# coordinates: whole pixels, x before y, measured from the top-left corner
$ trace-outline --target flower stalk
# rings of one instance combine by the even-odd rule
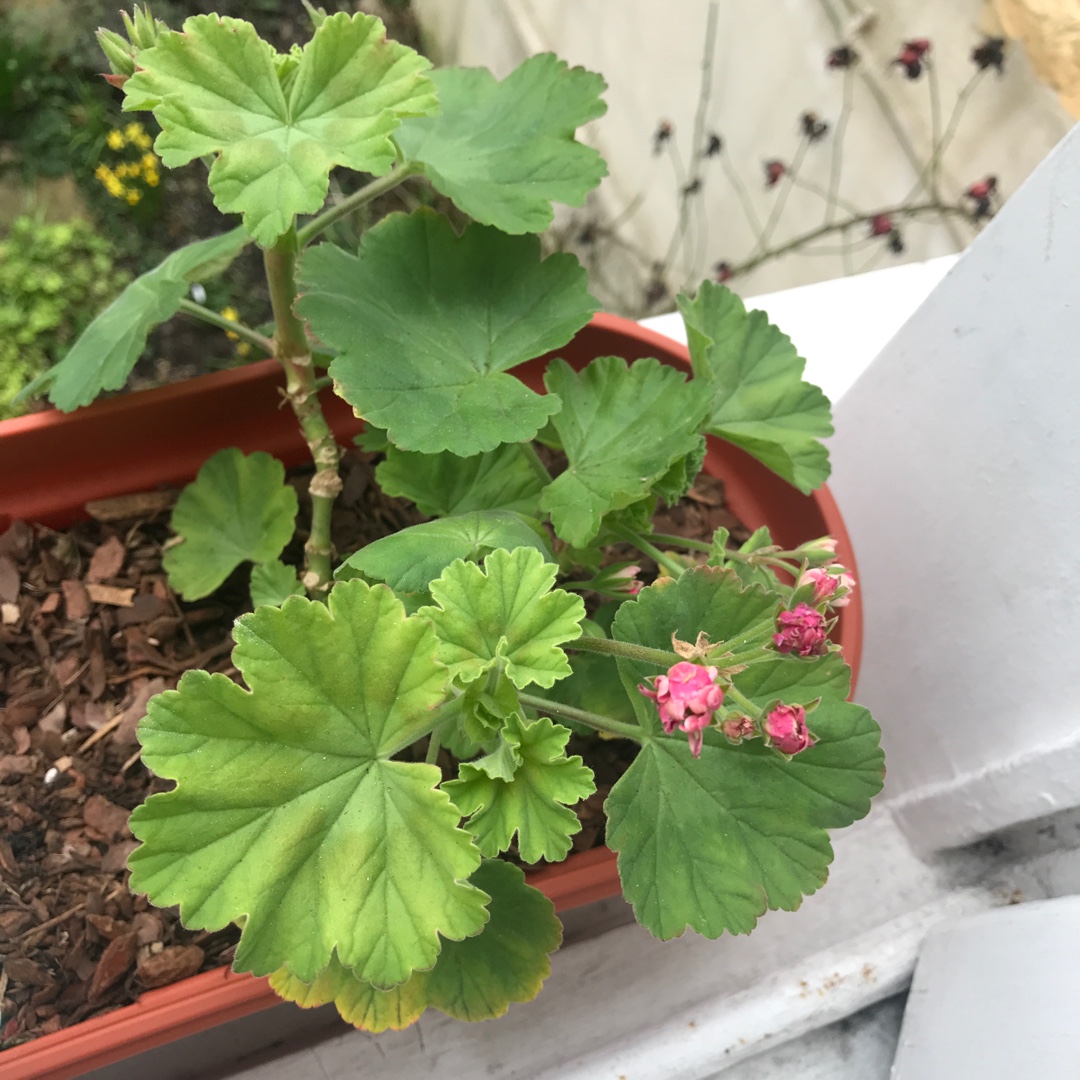
[[[520,692],[519,697],[521,703],[535,709],[544,714],[568,719],[584,724],[604,733],[630,739],[640,743],[644,741],[645,732],[639,726],[624,723],[614,719],[544,698]]]

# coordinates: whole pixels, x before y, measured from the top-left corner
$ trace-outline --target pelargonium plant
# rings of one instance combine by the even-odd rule
[[[233,661],[244,683],[196,670],[152,701],[139,731],[146,766],[176,784],[132,813],[131,887],[198,928],[243,927],[234,962],[305,1007],[333,1000],[345,1018],[371,1031],[408,1026],[429,1005],[466,1020],[496,1016],[538,992],[562,932],[551,905],[506,853],[526,864],[564,859],[581,824],[572,807],[595,792],[592,770],[566,747],[573,730],[629,741],[637,755],[606,798],[607,838],[635,915],[654,935],[749,933],[768,909],[792,910],[825,882],[832,853],[827,833],[864,815],[883,778],[878,729],[867,710],[849,702],[850,671],[827,634],[855,584],[824,537],[784,551],[761,529],[737,550],[720,529],[710,544],[654,533],[653,512],[685,495],[702,464],[707,433],[738,444],[804,492],[826,479],[829,408],[786,336],[715,282],[678,300],[688,331],[693,376],[657,361],[599,357],[580,370],[557,358],[546,367],[546,395],[529,390],[509,369],[565,346],[597,310],[581,266],[567,253],[543,257],[537,233],[551,223],[553,201],[579,205],[606,172],[600,154],[575,139],[576,128],[604,113],[602,78],[546,55],[532,57],[500,83],[483,69],[438,69],[387,36],[378,18],[310,10],[315,32],[305,46],[280,55],[244,20],[197,14],[175,31],[136,9],[126,34],[99,34],[127,111],[150,112],[160,129],[153,147],[166,168],[204,160],[217,208],[243,218],[232,231],[185,246],[130,285],[38,386],[67,411],[123,384],[152,327],[182,310],[261,346],[285,368],[285,393],[315,462],[303,567],[279,560],[297,525],[298,499],[275,458],[227,447],[210,459],[176,502],[165,569],[186,600],[208,595],[242,564],[250,562],[254,610],[236,621]],[[366,421],[365,447],[385,453],[376,475],[384,492],[412,501],[429,520],[346,553],[332,550],[329,528],[342,451],[320,407],[319,390],[329,384]],[[273,311],[266,335],[189,300],[189,284],[220,272],[250,243],[262,249]],[[367,231],[356,251],[317,241],[331,224],[411,177],[437,191],[472,221],[460,232],[432,209],[390,214]],[[327,209],[328,177],[336,168],[371,178]],[[651,584],[625,556],[627,544],[660,567]]]

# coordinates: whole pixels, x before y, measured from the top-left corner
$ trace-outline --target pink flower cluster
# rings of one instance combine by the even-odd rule
[[[785,755],[794,755],[813,745],[815,741],[807,728],[805,711],[802,706],[781,704],[774,707],[766,716],[762,724],[763,733],[767,736],[769,744]]]
[[[772,637],[778,651],[785,654],[794,653],[802,657],[823,655],[827,647],[827,630],[824,616],[814,608],[804,603],[799,603],[793,610],[780,612],[778,619],[778,630]]]
[[[678,728],[687,733],[691,752],[696,757],[700,756],[704,731],[711,723],[715,712],[723,702],[723,689],[714,682],[719,669],[682,661],[672,666],[665,675],[654,678],[654,688],[650,689],[643,685],[638,686],[639,692],[657,703],[659,715],[665,732],[669,734]]]

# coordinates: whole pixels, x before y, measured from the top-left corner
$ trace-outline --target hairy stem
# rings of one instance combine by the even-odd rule
[[[521,703],[551,716],[561,717],[585,724],[599,731],[633,740],[639,743],[644,741],[645,732],[639,727],[547,699],[523,693],[518,693]]]
[[[666,651],[605,638],[589,637],[582,637],[564,645],[568,649],[595,653],[634,660],[656,665],[665,668],[673,666],[680,658],[673,652]]]
[[[391,173],[372,181],[352,194],[317,216],[296,232],[296,244],[302,249],[334,223],[394,188],[410,176],[418,174],[421,170],[420,165],[408,164],[394,169]]]
[[[656,562],[658,566],[665,568],[674,578],[678,578],[686,570],[686,566],[673,559],[657,548],[643,537],[629,529],[617,529],[616,534]]]
[[[527,461],[534,474],[545,487],[552,482],[551,474],[542,461],[531,441],[525,441],[519,444],[523,450]]]
[[[239,338],[263,350],[269,355],[274,354],[274,342],[270,339],[245,325],[223,316],[209,308],[185,298],[180,301],[180,310],[204,322],[234,334]]]
[[[760,719],[762,715],[762,710],[732,685],[728,685],[725,689],[725,696],[731,701],[738,705],[740,709],[744,711],[753,718]]]
[[[676,535],[653,533],[649,539],[662,543],[705,553],[711,553],[713,547],[707,543]]]
[[[299,422],[316,468],[308,489],[312,503],[311,531],[305,546],[305,572],[302,582],[310,595],[323,595],[329,588],[332,580],[330,522],[333,504],[342,487],[338,469],[341,453],[318,400],[317,380],[309,342],[302,323],[292,309],[296,297],[295,268],[298,244],[295,228],[291,228],[263,254],[275,322],[274,354],[284,368],[286,376],[286,396]]]

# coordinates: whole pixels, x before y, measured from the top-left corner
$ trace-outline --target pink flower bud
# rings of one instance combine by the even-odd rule
[[[638,565],[629,565],[614,571],[611,575],[612,580],[609,587],[612,592],[623,593],[630,596],[635,596],[642,590],[642,583],[636,578],[642,568]]]
[[[797,587],[812,584],[814,589],[811,602],[815,607],[825,602],[834,607],[845,607],[850,601],[850,594],[856,584],[855,579],[841,567],[835,565],[830,567],[811,568],[805,571],[798,580]],[[838,591],[843,594],[837,598]]]
[[[773,641],[778,651],[786,654],[795,652],[802,657],[823,655],[827,647],[827,636],[823,614],[804,603],[800,603],[791,611],[781,611],[778,617],[778,632],[773,635]]]
[[[771,710],[764,719],[762,727],[770,745],[786,755],[794,755],[814,745],[815,741],[807,727],[804,707],[797,705],[780,704]]]
[[[654,678],[654,689],[641,685],[637,686],[640,693],[657,702],[658,711],[665,733],[671,734],[677,728],[688,734],[691,751],[695,757],[700,755],[703,730],[711,724],[715,711],[723,702],[723,689],[714,682],[718,671],[717,667],[706,667],[682,660],[671,667],[665,675]]]
[[[725,720],[721,726],[722,733],[733,743],[737,744],[746,739],[756,737],[757,731],[753,719],[748,716],[736,716]]]

